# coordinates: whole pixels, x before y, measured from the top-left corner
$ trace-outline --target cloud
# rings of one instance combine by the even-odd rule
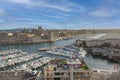
[[[32,1],[30,0],[9,0],[16,3],[25,4],[33,5]]]
[[[96,17],[111,17],[119,13],[119,10],[113,9],[105,9],[101,8],[103,9],[97,9],[88,13],[90,15]]]
[[[68,16],[66,15],[60,15],[48,14],[40,14],[41,16],[54,19],[62,19]]]
[[[4,16],[6,13],[4,9],[0,8],[0,16]]]
[[[73,11],[77,12],[84,11],[85,7],[76,3],[64,0],[61,0],[56,2],[52,1],[54,2],[50,2],[49,0],[34,0],[36,1],[30,0],[9,0],[9,2],[19,3],[20,4],[24,4],[25,6],[28,5],[31,7],[31,6],[35,7],[39,7],[42,8],[40,7],[47,8],[55,9],[68,12],[73,12]]]
[[[91,15],[95,17],[110,17],[117,13],[119,11],[115,10],[96,10],[89,13],[89,15]]]

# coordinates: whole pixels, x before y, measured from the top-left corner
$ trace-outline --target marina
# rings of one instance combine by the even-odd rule
[[[40,67],[46,64],[51,60],[55,58],[44,57],[42,58],[40,58],[36,60],[31,61],[27,63],[16,67],[10,70],[25,70],[29,71],[36,70],[36,68]]]
[[[5,51],[1,51],[0,54],[0,60],[5,60],[10,59],[16,57],[18,57],[22,55],[25,55],[27,53],[20,51],[22,50],[16,50],[18,49],[14,50],[11,50],[7,51],[9,50]]]
[[[80,38],[83,39],[86,37],[92,36],[92,34],[88,35],[84,35],[78,36],[74,39],[65,40],[61,40],[53,42],[49,42],[51,43],[47,42],[43,43],[31,44],[22,44],[16,45],[18,44],[14,45],[11,45],[11,48],[14,49],[19,49],[28,53],[28,54],[32,54],[37,53],[42,56],[44,57],[48,56],[46,57],[61,59],[65,59],[70,57],[66,57],[57,55],[49,54],[45,51],[37,51],[37,49],[42,48],[44,48],[54,46],[56,47],[63,46],[67,45],[72,44],[76,41],[76,39]],[[97,58],[92,57],[94,56],[89,55],[89,53],[87,53],[86,58],[85,56],[84,60],[86,64],[90,69],[94,68],[99,69],[113,71],[117,71],[114,69],[114,65],[117,63],[113,63],[106,61],[108,60]],[[0,45],[0,49],[1,51],[5,51],[10,49],[10,45]],[[24,64],[24,63],[25,62],[21,63]],[[3,68],[2,70],[4,70]]]
[[[0,0],[0,80],[120,80],[120,25],[120,18],[119,13],[120,15],[119,7],[120,9],[120,0],[115,1],[113,0],[56,0]]]
[[[54,48],[52,48],[47,51],[46,52],[50,54],[62,56],[69,57],[70,58],[75,57],[81,59],[81,58],[85,58],[85,57],[87,53],[84,49],[83,51],[83,48],[79,48],[73,45],[68,45],[66,46]]]
[[[24,52],[20,50],[11,50],[13,51],[9,51],[11,52],[9,53],[5,51],[4,51],[3,55],[1,52],[1,57],[0,64],[1,62],[0,66],[0,70],[4,70],[5,69],[6,70],[10,68],[8,67],[12,67],[19,64],[23,62],[26,62],[33,59],[36,59],[42,56],[40,55],[36,54],[38,53],[30,54],[26,53],[28,52]],[[6,54],[8,54],[3,56],[4,52]]]

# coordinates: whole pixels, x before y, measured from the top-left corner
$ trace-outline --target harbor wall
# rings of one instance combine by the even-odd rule
[[[43,39],[40,37],[32,37],[22,36],[18,37],[20,36],[15,36],[11,37],[0,37],[0,44],[13,44],[26,43],[33,43],[46,42],[51,42],[51,40],[49,39]]]

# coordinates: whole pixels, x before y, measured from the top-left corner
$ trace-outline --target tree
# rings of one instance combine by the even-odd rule
[[[80,42],[79,47],[81,47],[81,43]]]
[[[29,31],[29,30],[24,28],[22,32],[24,33],[28,33]]]
[[[87,41],[82,41],[81,45],[84,49],[85,48],[87,47],[86,42]]]
[[[37,29],[32,29],[32,33],[37,33]]]

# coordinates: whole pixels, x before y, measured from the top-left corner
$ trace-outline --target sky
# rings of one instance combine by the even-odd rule
[[[37,28],[37,26],[41,26],[46,29],[97,29],[116,28],[120,28],[120,0],[0,0],[0,29],[4,29],[23,28]]]

